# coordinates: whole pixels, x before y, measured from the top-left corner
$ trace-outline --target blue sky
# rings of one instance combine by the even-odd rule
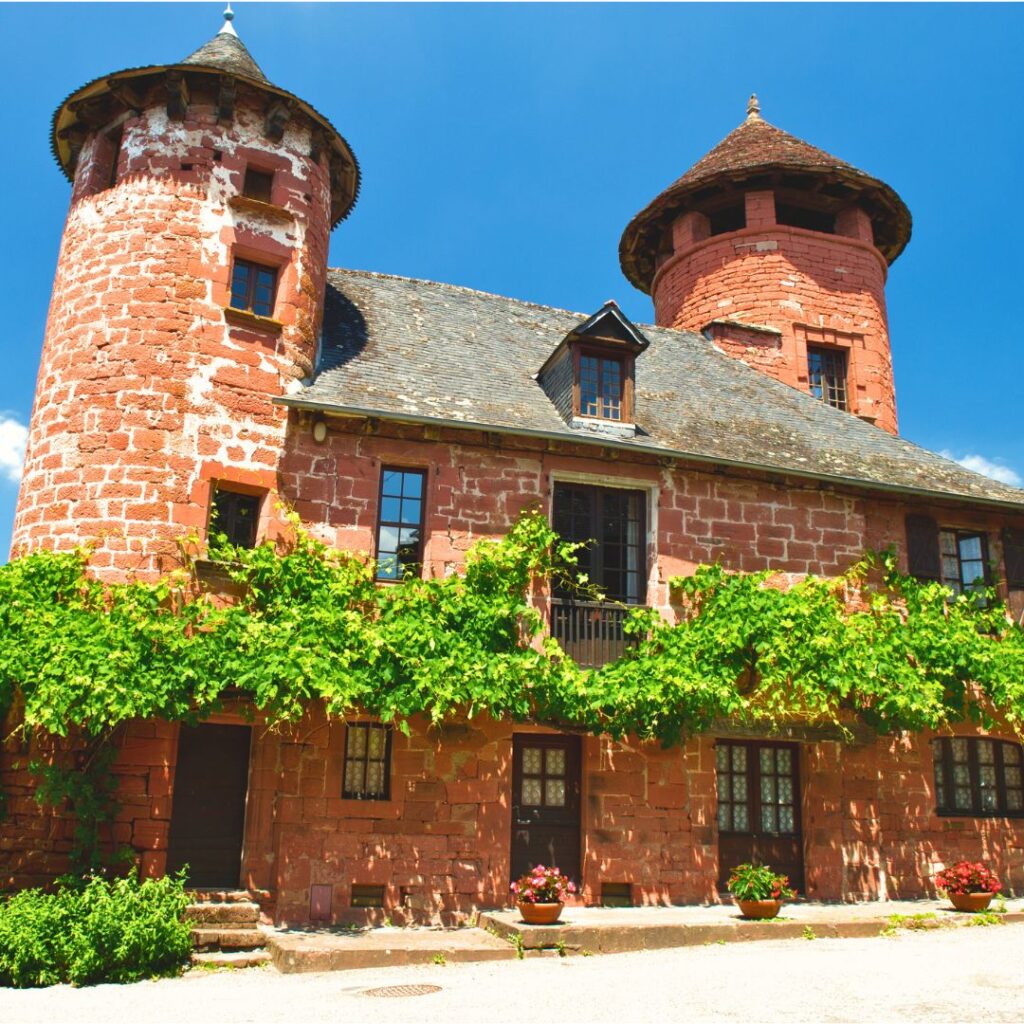
[[[638,322],[651,320],[650,300],[627,284],[617,264],[617,241],[628,219],[741,121],[749,93],[757,91],[767,120],[885,180],[898,190],[915,216],[912,242],[890,272],[888,299],[902,434],[919,444],[996,468],[1006,480],[1024,476],[1024,418],[1021,414],[1020,238],[1024,236],[1024,134],[1020,130],[1024,9],[1020,5],[436,4],[241,4],[236,5],[237,31],[270,78],[323,111],[350,141],[363,169],[363,191],[353,214],[332,235],[331,264],[442,280],[589,313],[612,296]],[[219,29],[221,4],[96,4],[0,5],[0,45],[10,101],[3,106],[7,191],[0,218],[7,249],[8,310],[0,381],[0,560],[6,553],[16,492],[17,459],[30,412],[53,272],[70,190],[48,152],[49,119],[62,97],[94,77],[129,66],[171,62],[191,52]]]

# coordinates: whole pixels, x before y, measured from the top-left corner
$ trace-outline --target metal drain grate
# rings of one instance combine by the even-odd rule
[[[363,991],[363,995],[374,997],[406,997],[426,995],[441,991],[441,986],[430,984],[410,984],[408,985],[396,985],[367,989]]]

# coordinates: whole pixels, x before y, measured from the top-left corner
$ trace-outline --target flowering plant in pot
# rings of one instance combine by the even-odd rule
[[[981,911],[987,909],[994,894],[1000,891],[1002,886],[995,874],[983,864],[961,861],[935,874],[935,881],[938,889],[944,891],[956,909],[964,911]]]
[[[764,919],[776,917],[784,900],[794,898],[797,892],[790,887],[788,876],[776,873],[766,865],[754,865],[750,863],[744,863],[733,868],[728,883],[728,888],[744,917]]]
[[[564,901],[576,892],[576,885],[556,867],[537,866],[511,884],[511,889],[516,899],[517,906],[524,921],[529,924],[554,924],[559,918]]]

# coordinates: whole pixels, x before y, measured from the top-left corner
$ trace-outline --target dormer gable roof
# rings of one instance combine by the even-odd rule
[[[600,309],[567,336],[590,341],[605,341],[615,344],[624,344],[638,352],[647,348],[650,343],[646,337],[622,312],[614,300],[607,300]]]
[[[636,432],[635,387],[635,360],[650,344],[649,340],[625,315],[613,300],[609,300],[595,313],[573,326],[550,352],[536,375],[536,381],[570,429],[610,433],[617,437],[633,436]],[[613,374],[615,393],[610,401],[608,416],[582,410],[582,359],[597,356],[605,369],[592,372]]]
[[[603,345],[636,355],[644,351],[650,344],[649,340],[622,312],[614,300],[607,300],[600,309],[567,333],[545,361],[538,373],[538,379],[560,355],[565,347],[580,342]]]

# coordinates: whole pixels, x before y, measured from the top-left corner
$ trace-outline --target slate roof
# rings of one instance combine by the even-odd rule
[[[195,65],[220,70],[226,73],[247,78],[265,84],[271,84],[246,47],[236,35],[221,31],[196,51],[180,62],[185,65]]]
[[[113,86],[123,83],[130,85],[151,83],[156,76],[183,69],[196,73],[213,76],[228,75],[243,79],[259,90],[274,94],[290,101],[327,131],[333,147],[344,159],[346,171],[332,182],[332,228],[348,216],[358,197],[361,180],[359,164],[349,144],[328,119],[311,105],[294,94],[270,82],[238,36],[223,30],[178,64],[137,66],[106,74],[87,83],[65,97],[54,113],[51,123],[51,150],[58,165],[69,181],[74,181],[74,163],[69,142],[63,134],[79,120],[75,110],[78,103],[90,99],[99,99],[111,92]]]
[[[910,240],[911,214],[894,189],[878,179],[775,126],[754,113],[743,122],[635,216],[625,230],[620,245],[620,257],[625,274],[640,290],[649,291],[662,234],[670,222],[689,207],[696,194],[717,186],[737,185],[759,175],[786,173],[826,180],[831,187],[861,202],[873,218],[876,244],[891,264]]]
[[[723,353],[701,335],[653,326],[640,326],[651,345],[636,361],[636,437],[626,438],[595,434],[568,426],[534,377],[550,353],[587,315],[444,284],[352,270],[333,269],[329,271],[321,363],[314,380],[299,393],[279,400],[285,405],[422,422],[453,422],[500,432],[530,434],[632,450],[645,450],[725,465],[736,465],[879,488],[1009,505],[1024,513],[1024,492],[979,475],[773,379]]]
[[[681,186],[699,182],[720,173],[766,166],[780,167],[785,166],[801,169],[823,169],[846,168],[853,170],[859,175],[864,174],[850,164],[794,136],[759,117],[748,117],[668,188],[673,190]]]

